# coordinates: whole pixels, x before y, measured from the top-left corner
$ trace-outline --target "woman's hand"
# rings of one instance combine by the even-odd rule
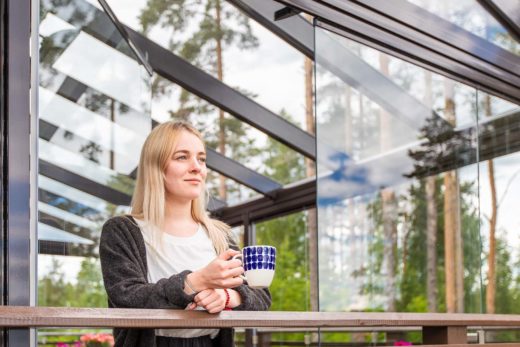
[[[239,276],[245,272],[239,259],[234,259],[228,260],[241,252],[229,249],[222,253],[205,267],[199,270],[193,272],[188,275],[188,281],[195,291],[203,292],[205,289],[222,288],[233,288],[243,284],[243,279]]]
[[[224,310],[226,301],[226,295],[223,289],[207,289],[200,292],[196,295],[194,299],[194,303],[198,306],[204,308],[207,312],[212,313],[218,313]]]
[[[194,310],[196,306],[200,306],[210,313],[218,313],[222,311],[226,308],[226,295],[224,289],[207,289],[195,295],[194,302],[190,304],[188,309]],[[241,304],[241,298],[239,293],[231,289],[227,289],[230,296],[230,301],[228,305],[229,308],[233,308]]]

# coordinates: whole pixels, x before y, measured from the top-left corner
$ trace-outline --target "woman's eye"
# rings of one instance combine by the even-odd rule
[[[174,159],[178,160],[186,160],[187,158],[187,156],[183,155],[181,156],[179,156]]]
[[[200,159],[199,157],[199,161],[203,163],[207,162],[206,161],[206,158],[205,157],[201,157]]]

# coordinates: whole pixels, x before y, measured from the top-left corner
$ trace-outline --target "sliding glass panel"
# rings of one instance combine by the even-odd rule
[[[271,111],[284,117],[289,121],[303,129],[307,129],[305,120],[304,57],[301,53],[243,13],[229,2],[225,1],[164,2],[172,5],[165,8],[160,7],[160,2],[129,2],[114,0],[107,0],[120,20],[134,30],[141,33],[158,44],[200,68],[207,73],[221,80],[228,86],[248,96]],[[222,39],[217,44],[219,29],[222,33]]]
[[[478,109],[480,120],[479,153],[480,159],[480,199],[481,225],[483,244],[483,277],[486,288],[484,300],[487,313],[520,313],[518,305],[520,276],[517,270],[520,257],[520,234],[518,228],[520,221],[517,211],[517,197],[520,192],[520,156],[518,152],[520,143],[519,138],[520,106],[512,104],[491,95],[478,91]],[[516,332],[494,332],[489,334],[487,341],[518,341],[520,335]]]
[[[53,306],[106,307],[107,301],[102,281],[98,256],[98,244],[102,225],[110,216],[127,212],[134,184],[132,173],[137,166],[141,147],[152,126],[150,110],[151,102],[151,78],[126,41],[106,14],[87,3],[80,1],[59,2],[42,0],[39,34],[40,39],[39,132],[38,153],[39,165],[38,188],[38,306]],[[82,335],[93,331],[111,333],[107,330],[89,330],[39,329],[38,343],[55,345],[60,342],[72,344],[79,341]]]
[[[316,104],[318,155],[318,206],[320,310],[325,311],[482,312],[480,267],[481,249],[479,229],[479,172],[477,162],[478,126],[477,91],[419,67],[316,27]],[[380,341],[366,332],[364,336],[349,336],[350,341]],[[336,341],[334,333],[327,333],[323,341]],[[417,341],[421,337],[410,335],[410,339]]]

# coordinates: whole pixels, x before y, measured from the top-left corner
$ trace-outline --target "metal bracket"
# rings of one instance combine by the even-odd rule
[[[291,17],[295,15],[298,15],[301,11],[288,6],[276,11],[274,14],[274,20],[277,21]]]

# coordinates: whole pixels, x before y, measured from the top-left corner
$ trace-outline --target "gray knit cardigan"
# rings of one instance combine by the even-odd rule
[[[184,279],[191,272],[187,270],[160,280],[156,283],[148,283],[147,275],[146,249],[141,231],[133,218],[129,216],[118,216],[110,219],[103,225],[100,242],[100,257],[105,289],[108,295],[108,307],[123,308],[176,309],[183,309],[194,299],[194,295],[187,295],[184,291]],[[114,329],[115,347],[150,347],[155,346],[155,329]],[[267,311],[271,304],[271,297],[268,289],[253,289],[244,284],[234,288],[241,296],[242,304],[233,310]],[[215,346],[230,347],[234,345],[232,329],[222,329],[214,341]],[[230,243],[231,248],[238,249],[234,243]]]

